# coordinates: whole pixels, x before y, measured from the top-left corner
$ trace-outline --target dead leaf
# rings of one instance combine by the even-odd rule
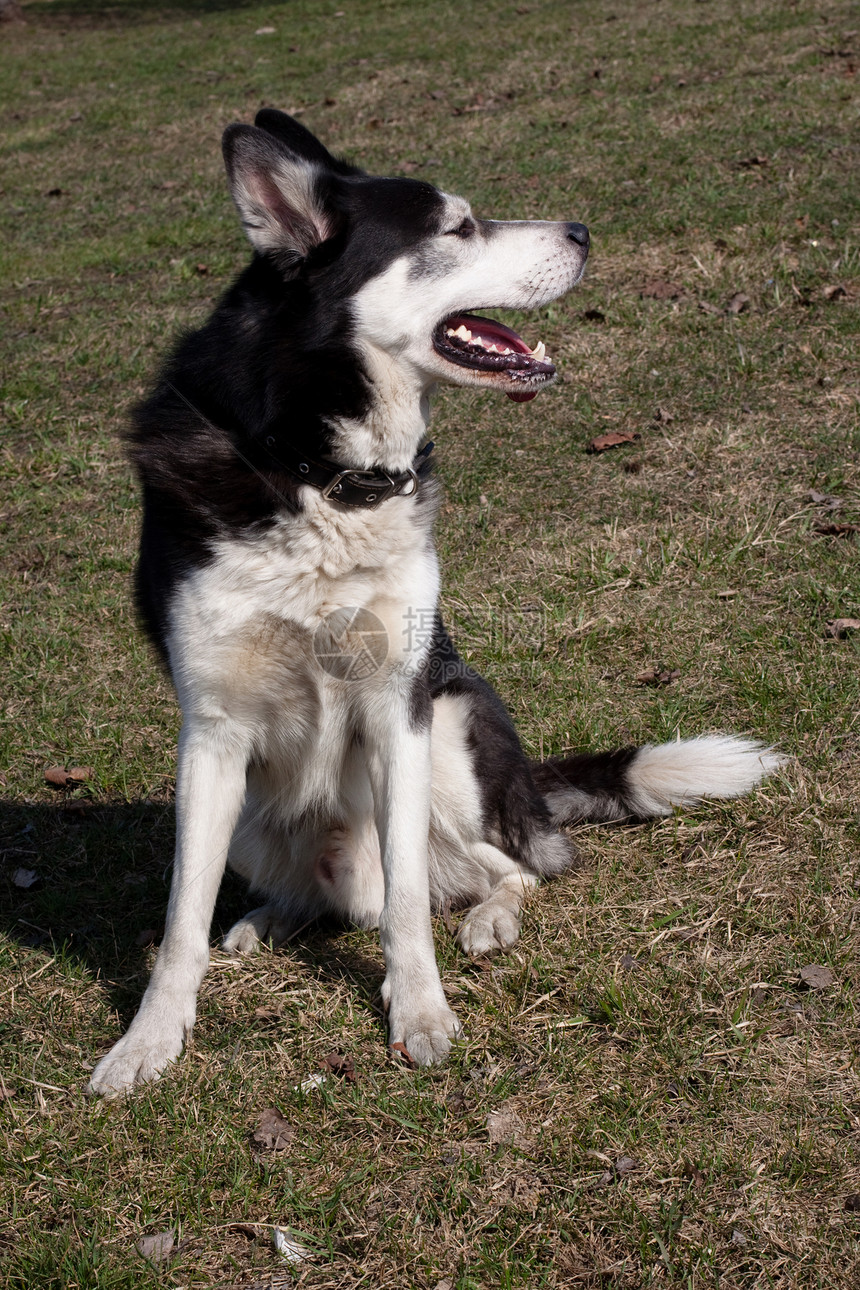
[[[624,472],[628,474],[635,475],[641,473],[643,469],[643,462],[638,459],[624,462],[623,467]]]
[[[277,1009],[268,1007],[258,1007],[254,1013],[255,1018],[265,1023],[274,1024],[280,1022],[282,1018],[281,1014]]]
[[[769,165],[769,159],[763,155],[753,155],[737,162],[736,164],[738,169],[745,169],[757,167],[763,167]]]
[[[807,989],[814,990],[825,989],[834,983],[833,973],[825,966],[819,965],[807,965],[800,969],[800,981]]]
[[[637,432],[616,432],[607,433],[597,437],[587,446],[586,451],[590,453],[599,453],[626,443],[634,442],[641,439],[641,434]]]
[[[268,1108],[262,1112],[256,1129],[251,1132],[252,1143],[262,1150],[276,1152],[285,1150],[295,1136],[295,1130],[280,1112],[275,1108]]]
[[[140,1238],[136,1244],[136,1248],[143,1257],[154,1264],[169,1262],[175,1246],[173,1230],[168,1230],[161,1233]]]
[[[658,423],[665,424],[671,424],[674,420],[674,415],[669,411],[661,406],[655,409],[653,416],[653,420]]]
[[[846,618],[838,618],[827,623],[826,634],[835,639],[845,639],[851,632],[860,630],[860,619]]]
[[[351,1057],[333,1051],[326,1056],[320,1064],[323,1071],[344,1079],[349,1083],[357,1083],[357,1077],[354,1061]]]
[[[389,1045],[388,1051],[392,1058],[400,1064],[404,1065],[409,1069],[417,1069],[417,1064],[412,1057],[405,1045],[401,1042],[396,1042]]]
[[[490,1145],[510,1144],[520,1146],[525,1145],[528,1140],[523,1122],[513,1109],[502,1106],[496,1111],[490,1112],[486,1119],[486,1125]]]
[[[17,868],[12,875],[12,884],[19,888],[27,889],[33,886],[38,880],[38,875],[36,871],[24,868]]]
[[[819,534],[824,535],[840,537],[848,537],[860,531],[860,525],[851,523],[822,523],[814,525],[813,531]]]
[[[66,788],[69,782],[69,776],[64,767],[58,766],[49,766],[44,773],[44,777],[47,783],[56,788]]]
[[[825,509],[831,511],[839,510],[843,504],[843,499],[832,495],[825,494],[815,489],[809,489],[805,496],[815,505],[821,506]]]
[[[708,301],[700,299],[697,303],[700,310],[709,314],[716,315],[720,315],[723,311],[717,306]]]
[[[599,1180],[601,1185],[606,1185],[611,1183],[620,1181],[625,1175],[635,1170],[638,1166],[638,1162],[634,1159],[630,1157],[622,1156],[615,1161],[611,1168],[604,1173]]]
[[[679,669],[670,670],[659,670],[655,668],[651,668],[635,677],[637,684],[652,686],[666,686],[680,679],[681,673]]]
[[[237,1232],[244,1236],[250,1240],[260,1240],[260,1232],[257,1226],[253,1224],[240,1222],[235,1222],[228,1225],[228,1230]]]
[[[658,300],[673,300],[681,298],[685,294],[683,287],[662,279],[650,279],[644,283],[640,290],[640,297]]]
[[[60,789],[71,788],[79,784],[87,782],[94,777],[94,768],[87,766],[74,766],[67,770],[61,766],[49,766],[44,773],[45,781],[53,787]]]
[[[735,316],[749,309],[751,304],[750,298],[744,292],[737,292],[726,302],[725,309],[725,313]]]
[[[848,293],[843,285],[837,284],[823,287],[822,294],[824,299],[830,302],[846,297]]]
[[[195,266],[195,272],[200,276],[207,276],[209,273],[209,267],[204,263],[197,263]]]
[[[255,30],[255,35],[264,35],[275,34],[276,28],[269,26],[265,26]]]

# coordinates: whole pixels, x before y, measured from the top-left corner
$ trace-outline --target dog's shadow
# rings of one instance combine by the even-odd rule
[[[56,955],[100,980],[124,1030],[137,1010],[148,976],[148,947],[159,940],[164,924],[172,870],[175,818],[173,802],[99,803],[76,797],[62,798],[55,803],[28,805],[0,801],[0,930],[13,946],[45,962]],[[378,1016],[382,963],[348,942],[341,924],[321,920],[300,930],[283,950],[306,969],[309,979],[336,982],[349,980],[359,1003]],[[221,885],[212,926],[213,943],[255,903],[245,883],[228,870]]]

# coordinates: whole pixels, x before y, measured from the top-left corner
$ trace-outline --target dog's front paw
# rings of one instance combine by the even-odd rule
[[[450,1051],[452,1042],[463,1032],[457,1017],[447,1004],[442,996],[440,1001],[429,999],[416,1004],[405,1003],[398,1005],[396,998],[392,997],[389,1009],[389,1045],[403,1045],[412,1061],[419,1066],[428,1066],[445,1061]]]
[[[167,1066],[180,1055],[186,1036],[190,1031],[190,1025],[162,1029],[160,1033],[152,1033],[152,1028],[147,1025],[138,1027],[135,1023],[96,1066],[87,1088],[88,1093],[110,1099],[118,1097],[130,1091],[136,1086],[156,1080]]]
[[[457,933],[457,939],[462,949],[472,957],[486,956],[511,948],[520,936],[520,919],[517,912],[500,902],[489,900],[472,909],[464,918]]]

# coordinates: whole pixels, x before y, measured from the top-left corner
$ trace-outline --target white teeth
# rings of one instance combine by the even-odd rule
[[[476,336],[462,323],[457,329],[446,327],[446,334],[449,338],[458,339],[467,344],[481,348],[488,352],[503,355],[511,355],[516,352],[502,343],[483,338],[480,334]],[[545,351],[545,347],[540,342],[539,351],[535,351],[537,357],[541,357]]]
[[[539,341],[532,352],[532,357],[539,361],[543,359],[546,353],[546,348],[544,342]]]

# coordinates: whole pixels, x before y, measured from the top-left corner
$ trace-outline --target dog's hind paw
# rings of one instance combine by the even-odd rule
[[[274,905],[268,904],[249,912],[245,917],[237,921],[224,937],[222,944],[224,951],[229,954],[240,954],[255,953],[264,945],[270,945],[275,948],[286,940],[294,929],[294,921],[284,918],[283,912]]]
[[[463,920],[457,932],[457,939],[462,949],[472,957],[480,957],[494,954],[511,948],[520,937],[520,919],[517,913],[506,904],[491,898],[470,910]]]

